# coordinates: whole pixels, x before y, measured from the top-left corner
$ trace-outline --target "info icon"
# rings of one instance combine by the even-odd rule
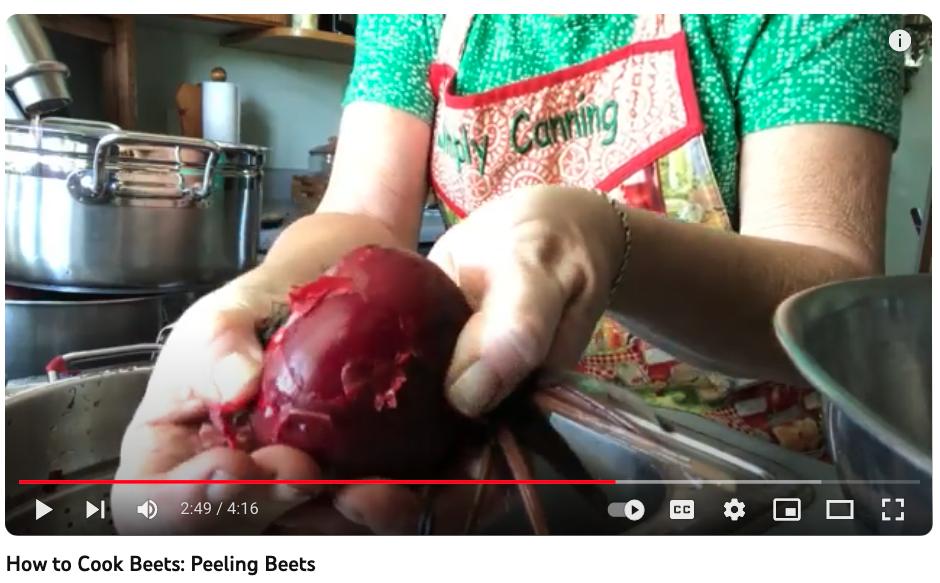
[[[912,38],[910,33],[904,29],[900,29],[890,33],[888,40],[890,47],[897,52],[905,52],[912,46]]]
[[[797,498],[777,498],[773,500],[773,517],[774,521],[801,521],[801,499]]]

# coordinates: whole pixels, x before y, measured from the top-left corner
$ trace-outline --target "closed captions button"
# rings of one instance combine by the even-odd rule
[[[670,518],[677,520],[686,520],[694,518],[694,500],[671,500],[669,508]]]

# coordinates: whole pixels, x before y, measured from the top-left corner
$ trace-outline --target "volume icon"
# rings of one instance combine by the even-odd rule
[[[137,507],[137,513],[143,515],[149,520],[154,518],[157,514],[158,509],[156,504],[153,500],[149,500],[141,505]]]

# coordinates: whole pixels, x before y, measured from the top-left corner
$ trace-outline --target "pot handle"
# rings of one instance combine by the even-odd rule
[[[80,128],[103,129],[113,132],[118,132],[122,129],[117,125],[106,122],[91,120],[79,120],[67,118],[55,117],[42,118],[40,123],[44,126],[48,125]]]
[[[157,338],[156,343],[162,348],[168,338],[174,327],[176,323],[171,323],[164,326],[160,331]]]
[[[142,344],[113,347],[91,350],[73,352],[55,357],[46,365],[46,371],[50,382],[55,382],[62,376],[70,374],[69,366],[78,361],[120,357],[143,353],[150,354],[153,360],[161,349],[163,344],[153,344]]]
[[[84,195],[92,199],[101,199],[106,196],[107,174],[106,169],[109,153],[112,147],[122,145],[177,147],[176,159],[180,163],[179,149],[193,149],[203,151],[208,153],[201,187],[192,192],[191,196],[197,200],[205,199],[211,190],[212,176],[221,154],[221,148],[218,143],[201,139],[124,131],[119,130],[101,137],[96,147],[90,176],[81,181],[81,189]]]
[[[683,450],[696,452],[744,470],[750,474],[768,480],[774,477],[766,471],[751,463],[676,430],[674,426],[657,414],[655,410],[638,396],[623,390],[609,391],[604,381],[576,372],[556,371],[539,371],[534,380],[535,391],[532,398],[537,408],[546,414],[557,413],[577,423],[593,429],[614,439],[624,440],[624,432],[629,432],[655,445],[660,456],[668,457],[691,470],[701,478],[716,482],[732,483],[732,479],[721,470],[695,461],[679,452]]]
[[[69,373],[69,364],[79,360],[84,360],[106,358],[111,358],[143,353],[151,353],[151,361],[155,361],[157,356],[162,349],[175,324],[171,323],[163,327],[158,334],[156,343],[119,346],[93,350],[79,351],[58,356],[51,360],[45,368],[50,382],[54,382],[60,377]]]

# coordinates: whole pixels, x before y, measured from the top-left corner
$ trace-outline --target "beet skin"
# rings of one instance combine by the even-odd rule
[[[421,479],[445,457],[467,422],[445,401],[444,380],[459,334],[472,312],[461,291],[438,266],[417,254],[400,250],[372,246],[355,249],[315,281],[291,292],[287,322],[272,336],[265,349],[260,394],[249,417],[257,444],[287,444],[309,453],[315,460],[344,476],[382,476]]]

